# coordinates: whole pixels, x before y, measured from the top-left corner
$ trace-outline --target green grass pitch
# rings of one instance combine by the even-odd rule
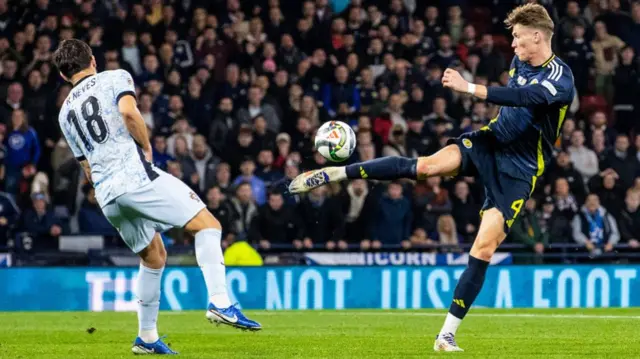
[[[640,358],[640,309],[491,310],[487,309],[474,309],[467,317],[458,333],[458,344],[467,351],[463,353],[432,353],[433,337],[439,331],[445,311],[293,311],[279,312],[247,311],[250,317],[260,321],[265,329],[257,333],[243,332],[226,327],[217,327],[208,323],[204,317],[204,311],[174,312],[161,312],[159,322],[160,335],[167,334],[166,342],[180,353],[180,358],[213,358],[217,359],[248,358],[298,358],[302,359],[377,358],[391,359],[460,357],[465,358]],[[136,313],[82,313],[78,312],[12,313],[0,313],[0,359],[53,358],[133,358],[130,348],[137,331]],[[96,328],[90,335],[88,328]]]

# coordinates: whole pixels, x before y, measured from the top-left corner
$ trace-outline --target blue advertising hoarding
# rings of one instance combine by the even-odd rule
[[[273,267],[227,268],[227,280],[232,301],[238,301],[244,309],[338,309],[361,308],[377,309],[448,308],[457,281],[465,267],[323,267]],[[484,287],[475,304],[482,307],[499,308],[624,307],[640,306],[640,296],[631,293],[640,293],[639,266],[490,266]],[[0,311],[33,310],[48,310],[133,311],[136,307],[134,293],[137,268],[10,268],[0,270]],[[208,296],[198,267],[167,267],[164,273],[162,285],[161,309],[170,310],[204,309]]]

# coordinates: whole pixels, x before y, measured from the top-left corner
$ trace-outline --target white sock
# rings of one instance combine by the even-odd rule
[[[348,179],[347,178],[346,168],[345,166],[342,166],[338,167],[330,167],[325,169],[325,170],[329,176],[331,182],[336,182],[344,180]]]
[[[447,315],[443,326],[440,332],[440,335],[447,333],[451,333],[451,334],[455,335],[458,328],[462,320],[462,319],[456,317],[450,313],[447,313]]]
[[[159,307],[159,303],[161,291],[161,279],[164,268],[156,269],[148,268],[141,264],[138,272],[136,293],[138,300],[138,311],[139,331],[138,336],[146,343],[155,343],[159,338],[157,330],[157,322]]]
[[[207,288],[210,302],[219,308],[228,308],[231,304],[227,294],[226,277],[226,273],[223,254],[221,246],[221,230],[210,228],[199,231],[195,236],[195,245],[196,259],[202,271]]]

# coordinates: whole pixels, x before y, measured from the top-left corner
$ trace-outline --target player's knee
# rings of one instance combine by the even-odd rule
[[[190,233],[195,234],[202,230],[207,229],[213,229],[222,230],[220,222],[206,209],[202,209],[184,228]]]

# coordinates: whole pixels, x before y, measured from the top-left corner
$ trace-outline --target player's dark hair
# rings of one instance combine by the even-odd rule
[[[550,39],[554,31],[554,23],[548,12],[542,5],[532,3],[528,3],[520,6],[512,10],[504,21],[508,29],[510,29],[517,25],[535,28],[543,31],[547,34],[549,39]]]
[[[70,39],[62,41],[56,50],[53,55],[53,61],[55,65],[64,76],[69,79],[77,73],[90,67],[92,59],[92,51],[88,44],[78,39]]]

